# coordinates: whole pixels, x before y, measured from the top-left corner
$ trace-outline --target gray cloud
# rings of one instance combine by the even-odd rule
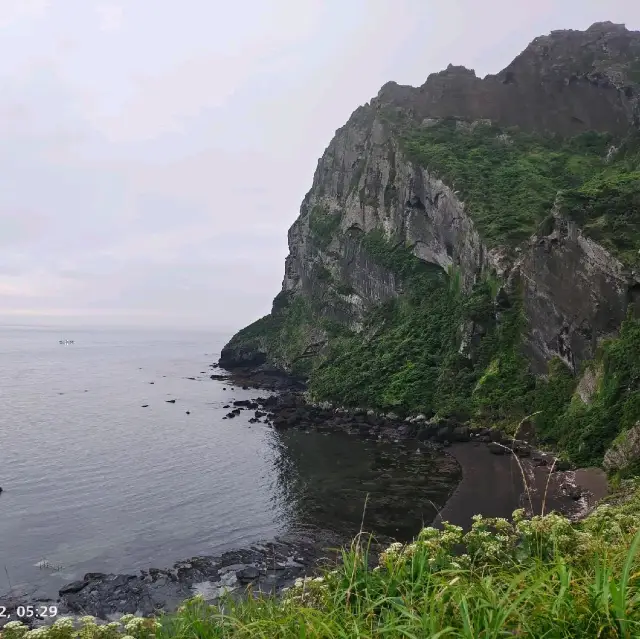
[[[211,0],[128,2],[121,0],[3,0],[0,4],[0,308],[0,321],[191,325],[232,330],[266,313],[281,283],[287,231],[309,186],[319,156],[335,131],[358,105],[367,101],[390,79],[415,85],[450,62],[473,67],[481,76],[504,67],[533,37],[557,28],[585,28],[597,20],[610,19],[640,29],[640,10],[626,0],[567,2],[498,0],[482,3],[464,0],[436,4],[422,0],[324,0],[224,3]]]

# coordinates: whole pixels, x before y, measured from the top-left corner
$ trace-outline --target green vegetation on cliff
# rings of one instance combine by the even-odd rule
[[[333,238],[340,225],[341,214],[327,211],[325,207],[316,204],[309,213],[309,230],[312,238],[320,248],[326,248]]]
[[[619,336],[602,343],[591,367],[599,369],[597,389],[587,405],[576,392],[577,379],[560,359],[551,360],[547,377],[535,379],[521,350],[523,318],[518,291],[496,297],[497,282],[488,274],[467,294],[461,294],[456,268],[447,273],[416,258],[401,240],[388,240],[377,230],[361,238],[363,250],[376,262],[396,274],[404,292],[399,297],[372,309],[365,317],[362,330],[355,332],[321,315],[327,310],[303,297],[282,293],[274,303],[274,312],[234,336],[250,351],[258,346],[275,361],[285,362],[294,373],[308,376],[311,393],[316,399],[327,400],[346,406],[366,407],[403,414],[424,414],[513,428],[527,415],[536,411],[535,424],[540,441],[562,452],[570,460],[581,465],[600,464],[607,449],[619,434],[632,427],[640,415],[640,319],[628,318],[622,325]],[[307,350],[315,335],[325,349]]]
[[[631,136],[621,144],[608,135],[591,132],[568,138],[540,135],[483,123],[468,124],[452,118],[418,128],[400,123],[404,145],[409,159],[432,171],[459,192],[488,246],[517,244],[533,234],[552,208],[559,192],[563,192],[562,209],[582,226],[586,234],[602,244],[630,265],[640,265],[640,141],[637,136]],[[620,147],[612,149],[614,142]],[[608,161],[609,148],[612,152]]]
[[[426,264],[417,258],[402,244],[388,241],[377,231],[363,237],[363,247],[372,258],[401,278],[406,294],[373,310],[367,317],[363,330],[358,333],[345,332],[330,344],[323,360],[312,372],[309,386],[315,396],[351,406],[368,406],[383,410],[397,410],[401,412],[453,415],[464,420],[473,416],[481,420],[502,421],[509,417],[524,416],[529,405],[528,395],[534,386],[534,379],[528,374],[526,362],[518,350],[522,316],[518,299],[513,300],[512,307],[500,309],[500,322],[496,321],[496,309],[492,298],[493,284],[488,278],[476,285],[469,296],[461,296],[455,270],[448,276],[440,268]],[[459,331],[459,326],[469,326],[471,341],[464,353],[459,352],[463,336]]]
[[[310,388],[314,396],[348,406],[361,406],[412,414],[420,413],[513,427],[529,413],[537,412],[536,427],[542,442],[558,448],[571,460],[582,465],[600,464],[607,448],[620,432],[632,427],[640,415],[640,319],[628,318],[621,327],[620,335],[602,344],[592,365],[602,368],[600,383],[590,403],[586,405],[575,392],[577,379],[560,359],[551,360],[548,377],[535,380],[521,351],[523,317],[517,291],[495,303],[495,283],[487,277],[474,287],[469,295],[462,295],[455,283],[455,269],[448,276],[439,268],[420,262],[402,243],[388,241],[376,230],[363,238],[363,247],[372,258],[401,277],[405,293],[370,312],[360,333],[345,331],[331,341],[322,359],[311,372]],[[460,327],[466,327],[467,335],[460,333]]]
[[[520,293],[516,290],[496,296],[500,283],[489,272],[466,294],[460,293],[462,274],[457,266],[446,273],[415,258],[402,238],[387,239],[379,229],[361,238],[361,248],[372,260],[395,275],[402,294],[365,313],[360,331],[350,331],[344,318],[351,316],[343,297],[354,292],[349,282],[340,282],[322,254],[336,236],[341,218],[339,211],[329,212],[323,204],[310,208],[308,221],[311,246],[321,257],[308,275],[314,289],[294,297],[283,293],[272,314],[240,332],[231,342],[267,354],[271,362],[309,377],[312,396],[342,404],[407,414],[421,413],[511,428],[533,412],[541,441],[564,452],[571,460],[583,464],[601,463],[604,453],[619,433],[631,427],[640,412],[637,399],[640,344],[637,319],[628,318],[619,337],[602,345],[595,365],[602,368],[599,385],[591,403],[585,404],[576,393],[577,379],[558,358],[550,363],[548,377],[535,379],[521,350],[524,320]],[[587,133],[571,138],[541,135],[479,122],[467,123],[451,118],[418,126],[397,114],[389,122],[412,161],[428,168],[459,192],[487,245],[514,246],[534,233],[549,234],[552,230],[550,211],[554,208],[633,269],[640,266],[640,134],[631,134],[622,142],[607,134]]]
[[[640,135],[637,134],[628,138],[615,153],[613,161],[603,170],[584,182],[580,187],[564,191],[560,199],[560,210],[568,217],[572,219],[582,228],[586,235],[602,245],[627,264],[633,267],[640,267]]]
[[[570,459],[581,465],[596,465],[601,463],[606,450],[616,437],[633,426],[640,418],[640,320],[630,317],[622,324],[618,338],[606,341],[601,346],[594,362],[588,364],[599,369],[599,383],[593,396],[588,403],[583,402],[578,394],[570,394],[571,383],[566,372],[557,372],[551,375],[543,388],[541,396],[553,398],[548,403],[541,433],[547,441],[556,445],[565,452]]]
[[[310,340],[316,320],[316,316],[309,301],[301,296],[294,296],[289,293],[281,292],[274,300],[272,312],[237,332],[225,348],[235,352],[237,360],[241,360],[244,353],[247,357],[246,365],[268,361],[273,364],[290,368],[293,362],[297,362],[292,372],[300,374],[308,374],[310,362],[302,356]]]

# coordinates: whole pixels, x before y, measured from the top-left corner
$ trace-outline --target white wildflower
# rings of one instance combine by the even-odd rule
[[[142,627],[147,623],[145,619],[141,617],[134,617],[128,621],[125,625],[125,630],[129,632],[134,632]]]
[[[67,628],[72,628],[74,624],[73,618],[69,617],[61,617],[56,619],[53,625],[53,627],[62,629]]]

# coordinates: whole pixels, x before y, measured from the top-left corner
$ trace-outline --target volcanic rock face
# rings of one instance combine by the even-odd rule
[[[637,84],[640,73],[640,35],[612,22],[594,23],[587,31],[561,30],[537,38],[500,73],[479,79],[472,70],[452,65],[442,72],[431,74],[423,85],[416,89],[391,82],[384,85],[375,101],[376,105],[389,104],[412,110],[418,119],[454,116],[469,120],[489,119],[507,126],[516,125],[528,130],[550,131],[568,136],[588,129],[624,133],[630,121],[639,117]]]
[[[374,230],[407,245],[419,259],[459,273],[463,290],[469,290],[483,273],[494,272],[507,290],[523,290],[526,321],[525,348],[535,371],[542,372],[551,356],[558,355],[574,370],[592,356],[599,339],[615,332],[624,316],[628,302],[640,288],[640,275],[628,270],[612,255],[554,209],[549,228],[517,247],[486,243],[457,190],[406,156],[399,131],[390,120],[395,114],[417,130],[430,128],[442,118],[458,118],[457,126],[471,128],[488,121],[525,130],[568,136],[591,130],[621,135],[639,124],[640,34],[609,22],[595,24],[586,31],[556,31],[536,39],[499,74],[479,79],[472,70],[453,66],[432,75],[419,89],[388,82],[368,105],[359,107],[337,132],[318,163],[312,186],[301,205],[300,214],[288,232],[289,248],[281,294],[274,303],[274,310],[283,299],[322,299],[316,315],[358,331],[368,310],[404,292],[395,274],[377,263],[362,249],[362,237]],[[261,364],[290,370],[298,357],[317,354],[328,337],[319,322],[310,322],[305,334],[286,356],[274,354],[273,342],[261,336],[239,334],[222,350],[222,366]]]
[[[547,236],[534,238],[517,266],[524,288],[525,313],[528,319],[526,349],[539,372],[544,372],[544,363],[555,355],[561,357],[573,372],[577,372],[581,362],[593,357],[599,339],[614,334],[625,316],[630,288],[627,274],[622,264],[599,245],[583,235],[573,223],[556,218],[554,230]]]

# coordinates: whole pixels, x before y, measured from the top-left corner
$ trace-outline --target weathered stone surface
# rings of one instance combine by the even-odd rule
[[[63,587],[59,590],[59,595],[62,596],[68,594],[76,593],[80,591],[88,585],[88,581],[75,581],[68,584]]]
[[[590,404],[593,396],[597,389],[598,383],[602,373],[601,366],[599,369],[595,370],[588,366],[579,380],[576,391],[584,404]]]
[[[390,82],[383,85],[374,104],[387,104],[413,110],[416,120],[428,123],[433,119],[455,116],[469,120],[487,119],[530,130],[547,130],[567,135],[587,130],[603,130],[622,133],[638,113],[638,97],[633,64],[640,56],[640,37],[638,32],[628,31],[623,25],[603,22],[593,24],[587,31],[561,30],[537,38],[500,73],[478,78],[474,71],[461,66],[450,65],[446,70],[430,75],[425,83],[418,89]]]
[[[605,469],[609,471],[614,471],[623,469],[631,464],[640,460],[640,420],[636,425],[627,431],[622,433],[613,443],[605,454],[603,464]]]
[[[593,357],[598,342],[603,338],[614,334],[625,316],[629,289],[628,274],[620,262],[603,248],[585,236],[574,224],[556,216],[554,229],[549,236],[533,238],[524,254],[515,266],[512,277],[521,282],[524,290],[524,308],[528,324],[526,347],[530,358],[539,372],[545,372],[548,359],[557,355],[576,373],[580,363]]]

